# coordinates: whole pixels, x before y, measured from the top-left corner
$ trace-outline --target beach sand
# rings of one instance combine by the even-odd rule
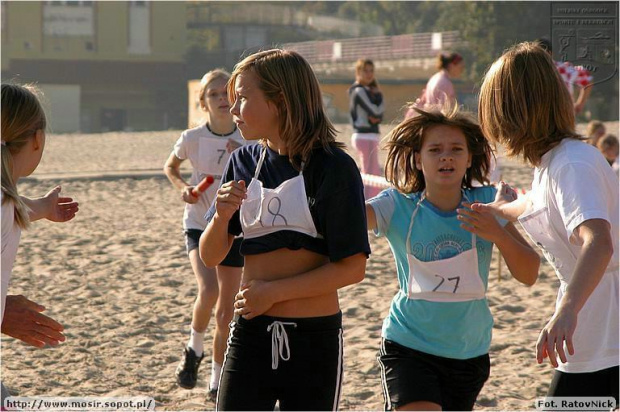
[[[181,131],[146,133],[112,133],[92,135],[49,135],[42,164],[31,177],[20,182],[19,189],[25,195],[41,195],[56,184],[62,185],[64,194],[80,201],[80,211],[73,221],[63,224],[39,221],[23,234],[9,290],[9,294],[22,294],[47,307],[46,313],[64,324],[67,341],[55,348],[35,349],[6,336],[2,336],[2,380],[15,396],[151,396],[157,401],[157,410],[211,410],[215,405],[205,399],[211,362],[210,344],[214,322],[208,328],[206,355],[195,390],[183,390],[175,384],[174,373],[188,336],[196,285],[185,251],[182,225],[183,203],[163,174],[162,167]],[[539,330],[552,315],[558,282],[550,266],[543,260],[538,283],[529,288],[510,278],[504,264],[502,280],[498,278],[497,254],[492,265],[487,296],[495,319],[491,349],[491,375],[478,399],[476,410],[532,410],[536,398],[545,395],[552,373],[551,365],[536,365],[534,349]],[[372,254],[368,262],[366,278],[362,283],[342,289],[340,293],[345,332],[345,376],[340,406],[341,410],[380,410],[383,406],[379,369],[376,357],[380,341],[381,325],[397,287],[393,259],[387,242],[370,235]],[[531,181],[531,169],[515,161],[502,158],[500,162],[504,180],[519,188],[527,189]],[[349,126],[339,125],[341,141],[349,142]],[[613,122],[607,129],[617,130],[618,124]]]

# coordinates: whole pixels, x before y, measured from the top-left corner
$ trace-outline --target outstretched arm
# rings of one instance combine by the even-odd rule
[[[481,203],[474,203],[471,205],[471,209],[478,212],[487,212],[510,222],[514,222],[517,221],[518,217],[524,213],[529,199],[529,193],[522,196],[518,196],[515,190],[503,182],[499,182],[498,188],[495,200],[492,202],[487,204]]]
[[[574,104],[575,115],[576,114],[578,114],[582,112],[585,105],[588,99],[592,89],[592,86],[589,84],[584,87],[578,86],[579,90],[579,94],[577,99]]]
[[[60,197],[61,186],[56,186],[43,196],[36,198],[29,198],[21,195],[21,198],[29,209],[29,217],[30,221],[35,221],[44,218],[54,222],[65,222],[74,218],[79,209],[79,204],[70,197]]]

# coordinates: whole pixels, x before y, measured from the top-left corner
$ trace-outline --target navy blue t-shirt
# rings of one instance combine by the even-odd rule
[[[295,250],[302,248],[327,256],[333,262],[361,253],[370,254],[367,230],[363,186],[358,168],[352,158],[339,148],[333,148],[331,153],[317,147],[313,152],[303,171],[305,186],[310,213],[317,231],[324,238],[315,238],[295,231],[283,230],[252,239],[244,239],[241,245],[241,254],[248,255],[264,253],[283,248]],[[221,182],[244,180],[247,188],[253,177],[264,145],[253,144],[239,148],[233,152],[225,168]],[[265,188],[276,188],[283,182],[299,175],[299,171],[292,166],[287,156],[281,155],[267,147],[267,153],[258,177]],[[239,210],[230,219],[228,232],[236,236],[242,232]],[[215,201],[205,216],[209,222],[215,213]]]

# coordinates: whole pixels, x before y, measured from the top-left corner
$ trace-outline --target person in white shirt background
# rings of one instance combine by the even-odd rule
[[[182,200],[185,204],[183,227],[186,239],[186,248],[198,286],[198,293],[193,308],[189,340],[183,351],[181,362],[175,372],[176,381],[182,388],[193,389],[197,384],[199,366],[204,357],[204,337],[214,308],[215,326],[212,353],[211,376],[207,397],[214,401],[217,393],[228,333],[228,325],[232,319],[234,295],[238,290],[244,260],[239,253],[241,238],[236,239],[227,258],[216,267],[207,267],[199,257],[198,243],[207,223],[204,216],[215,197],[222,173],[232,151],[241,146],[244,140],[232,119],[226,86],[231,74],[221,69],[216,69],[204,74],[198,96],[200,107],[206,116],[206,122],[197,127],[184,131],[176,143],[164,167],[164,172],[174,187],[180,191]],[[189,160],[193,168],[189,183],[184,180],[181,174],[181,165],[185,160]],[[198,183],[209,175],[214,177],[213,183],[204,192],[196,193]]]

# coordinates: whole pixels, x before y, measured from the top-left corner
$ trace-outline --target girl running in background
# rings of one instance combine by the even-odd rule
[[[493,244],[498,246],[514,278],[527,285],[533,285],[538,277],[539,257],[511,223],[500,223],[493,216],[468,209],[471,202],[492,202],[496,197],[516,195],[509,187],[472,187],[472,181],[485,182],[492,150],[475,121],[455,108],[447,112],[417,110],[418,115],[402,122],[386,137],[388,153],[385,177],[396,187],[385,190],[367,203],[368,229],[387,238],[395,258],[400,289],[393,299],[388,316],[383,323],[382,342],[379,356],[386,410],[471,410],[479,393],[488,377],[490,369],[489,350],[493,321],[486,298],[486,294]]]
[[[206,114],[207,120],[205,124],[185,131],[178,140],[164,167],[164,171],[169,180],[181,193],[182,200],[186,203],[183,222],[187,251],[198,285],[198,295],[194,304],[189,341],[183,352],[182,359],[175,373],[178,385],[186,389],[193,389],[197,382],[198,370],[204,355],[204,334],[208,326],[212,310],[215,306],[215,327],[212,351],[212,365],[209,396],[214,401],[218,389],[221,366],[224,358],[228,333],[228,325],[232,319],[234,296],[238,290],[244,258],[239,253],[240,238],[235,240],[230,252],[217,268],[205,266],[199,257],[198,248],[199,239],[207,223],[204,216],[215,197],[222,173],[231,152],[242,144],[243,140],[231,117],[226,85],[231,75],[220,68],[205,74],[201,81],[201,87],[198,96],[201,108]],[[194,192],[196,185],[209,174],[215,178],[214,184],[201,194]],[[182,177],[180,167],[185,160],[189,160],[193,168],[189,184]]]
[[[356,77],[355,82],[349,89],[349,108],[354,132],[351,139],[351,143],[356,150],[360,160],[362,173],[374,175],[381,175],[382,173],[378,158],[379,126],[383,118],[384,108],[383,97],[374,74],[374,64],[372,60],[366,59],[359,59],[356,64]],[[369,186],[364,188],[366,199],[376,195],[380,189]]]
[[[73,219],[78,211],[78,203],[67,197],[60,197],[61,186],[57,186],[42,197],[32,199],[19,195],[17,185],[18,180],[33,173],[41,161],[46,139],[47,120],[38,98],[38,90],[31,85],[1,84],[1,156],[2,160],[1,195],[1,302],[0,317],[3,321],[2,332],[37,347],[54,346],[65,340],[62,324],[40,313],[46,308],[21,296],[7,296],[8,288],[20,240],[22,230],[29,227],[30,222],[44,218],[54,222],[65,222]],[[2,384],[2,400],[10,394]]]
[[[281,410],[337,410],[340,395],[343,369],[342,314],[339,307],[338,289],[361,281],[364,277],[366,260],[370,252],[367,234],[362,181],[357,166],[336,141],[334,128],[325,114],[319,84],[309,64],[297,52],[275,49],[253,54],[236,65],[229,84],[229,95],[235,101],[231,111],[244,138],[261,142],[243,147],[231,155],[216,199],[207,216],[210,221],[200,240],[200,255],[207,265],[217,265],[227,255],[235,235],[243,233],[241,249],[245,262],[241,291],[236,295],[235,312],[238,316],[232,323],[217,401],[217,410],[273,410],[277,400]]]
[[[479,104],[479,119],[486,136],[504,145],[509,156],[521,157],[535,168],[530,194],[513,202],[497,201],[490,205],[473,204],[474,210],[492,212],[511,221],[518,220],[531,239],[540,247],[560,280],[555,313],[540,333],[536,348],[537,362],[541,363],[547,357],[556,370],[547,396],[584,396],[593,397],[614,396],[618,402],[619,327],[618,224],[618,179],[600,152],[575,133],[575,118],[572,100],[549,54],[536,43],[525,42],[512,47],[493,64],[484,78]]]

